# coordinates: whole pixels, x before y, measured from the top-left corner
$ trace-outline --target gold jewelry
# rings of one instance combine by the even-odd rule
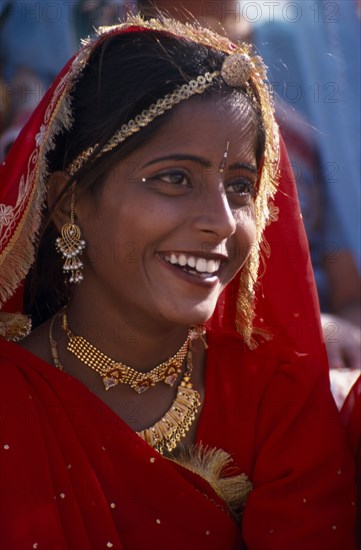
[[[194,390],[190,381],[193,367],[192,362],[192,351],[190,348],[187,353],[187,368],[183,378],[178,388],[176,399],[173,402],[171,407],[161,419],[152,426],[137,433],[140,437],[161,454],[166,450],[169,452],[173,451],[181,439],[185,437],[191,426],[201,405],[200,396],[198,392]]]
[[[192,358],[192,350],[189,344],[197,338],[201,338],[206,347],[206,344],[202,336],[204,330],[198,326],[190,329],[186,342],[188,342],[188,347],[186,355],[186,370],[177,391],[177,395],[170,408],[161,419],[152,426],[137,433],[140,437],[161,454],[166,450],[170,452],[176,447],[179,442],[188,432],[195,418],[201,403],[199,393],[192,388],[191,377],[193,367]],[[54,365],[61,370],[64,370],[59,358],[57,343],[53,335],[53,328],[54,322],[57,316],[54,316],[49,327],[49,333],[50,349]],[[64,319],[65,312],[59,315]]]
[[[110,151],[133,134],[139,131],[146,126],[156,118],[171,109],[182,101],[188,99],[196,94],[202,94],[212,83],[215,78],[221,75],[226,84],[233,87],[240,87],[246,84],[251,75],[252,69],[251,61],[248,55],[235,53],[226,58],[220,71],[208,72],[182,85],[172,93],[166,95],[153,104],[121,127],[113,136],[110,140],[98,153],[95,158],[99,158],[105,153]],[[99,144],[95,144],[84,151],[74,159],[66,170],[72,177],[92,155],[96,150]],[[252,96],[252,91],[250,87],[247,87],[246,92]]]
[[[223,63],[221,71],[221,75],[226,84],[232,87],[240,87],[244,85],[250,79],[252,72],[252,68],[251,61],[248,55],[240,53],[235,53],[226,58]]]
[[[148,372],[140,372],[121,362],[111,359],[99,350],[84,338],[73,334],[69,327],[65,310],[62,314],[62,327],[69,339],[67,346],[67,350],[74,354],[79,360],[99,374],[102,378],[106,391],[120,383],[127,384],[139,394],[154,386],[161,381],[172,387],[182,368],[183,363],[188,351],[193,332],[192,327],[189,331],[186,339],[179,350],[172,357],[158,365]]]
[[[96,157],[97,159],[106,152],[110,151],[129,137],[146,126],[156,118],[172,108],[182,101],[187,99],[196,94],[201,94],[211,85],[214,78],[220,75],[220,71],[215,71],[212,73],[207,72],[186,84],[181,86],[172,93],[166,95],[155,103],[131,120],[126,124],[122,125],[119,131],[117,131],[107,144],[100,150]],[[94,152],[98,146],[98,143],[82,152],[69,166],[67,171],[71,176],[75,174],[83,164]]]
[[[49,334],[50,350],[54,366],[60,370],[64,370],[59,358],[57,341],[55,339],[53,335],[53,326],[57,315],[54,315],[51,321],[49,328]]]
[[[63,225],[61,232],[62,236],[56,239],[56,250],[62,254],[64,260],[63,272],[69,275],[69,283],[80,283],[83,279],[83,275],[81,271],[83,268],[83,264],[79,258],[85,246],[85,241],[81,239],[81,232],[79,226],[75,222],[74,214],[75,194],[75,181],[72,186],[72,191],[70,217],[70,222]]]

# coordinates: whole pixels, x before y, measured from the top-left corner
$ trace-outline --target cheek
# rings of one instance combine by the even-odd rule
[[[237,227],[235,235],[236,240],[239,253],[240,261],[244,262],[256,240],[256,226],[253,205],[237,212],[236,219]]]

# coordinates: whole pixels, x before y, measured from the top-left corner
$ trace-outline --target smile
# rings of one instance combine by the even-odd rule
[[[180,269],[189,274],[200,276],[206,278],[215,276],[219,270],[221,263],[221,259],[217,258],[209,258],[192,254],[182,253],[174,253],[176,252],[168,254],[162,254],[162,259],[166,262]]]

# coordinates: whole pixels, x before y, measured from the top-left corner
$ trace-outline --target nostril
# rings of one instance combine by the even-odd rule
[[[217,196],[207,197],[207,200],[203,202],[201,211],[199,210],[194,222],[196,228],[205,234],[209,235],[214,234],[218,239],[222,240],[228,238],[236,232],[237,225],[235,218],[228,202],[227,196],[223,196],[217,193]]]

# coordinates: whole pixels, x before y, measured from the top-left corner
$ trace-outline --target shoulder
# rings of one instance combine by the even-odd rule
[[[38,358],[46,362],[47,363],[52,364],[52,360],[50,350],[50,342],[49,338],[50,320],[44,323],[31,332],[27,337],[23,339],[19,342],[19,346],[25,350],[26,350]]]
[[[29,384],[31,379],[35,376],[46,376],[55,369],[47,359],[47,357],[39,357],[35,349],[30,345],[25,346],[21,343],[16,343],[7,341],[1,338],[0,341],[0,384],[4,389],[6,386],[14,397],[18,390],[21,394],[20,388]]]
[[[249,349],[242,339],[236,335],[209,331],[208,334],[208,347],[207,352],[209,363],[216,365],[220,368],[235,369],[240,370],[240,369],[252,371],[255,376],[265,377],[270,379],[276,376],[292,375],[308,379],[311,375],[306,371],[311,370],[317,377],[317,373],[326,372],[322,358],[301,353],[296,350],[289,347],[279,345],[275,340],[259,342],[255,349]]]
[[[35,359],[35,356],[27,350],[22,346],[17,343],[13,342],[0,338],[0,361],[1,367],[8,365],[16,366],[17,365],[27,364]]]
[[[218,387],[224,384],[228,386],[232,380],[232,393],[246,398],[252,393],[252,399],[257,402],[260,407],[266,406],[270,402],[281,402],[285,404],[293,403],[292,407],[300,408],[313,396],[311,400],[317,396],[317,392],[321,392],[325,400],[332,402],[332,398],[329,386],[329,377],[323,349],[318,355],[301,353],[296,350],[280,346],[276,340],[260,344],[255,350],[249,350],[241,339],[231,335],[216,335],[210,331],[208,340],[209,344],[207,352],[207,379],[215,379]]]

